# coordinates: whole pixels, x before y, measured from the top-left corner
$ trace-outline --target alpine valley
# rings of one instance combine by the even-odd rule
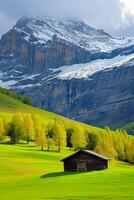
[[[134,38],[128,38],[124,37],[120,38],[115,38],[102,30],[91,27],[81,20],[77,19],[58,19],[46,17],[22,17],[13,28],[3,35],[0,41],[0,87],[6,87],[20,92],[24,95],[32,97],[34,105],[42,108],[82,122],[101,127],[107,125],[113,128],[117,128],[125,126],[126,124],[134,121]]]

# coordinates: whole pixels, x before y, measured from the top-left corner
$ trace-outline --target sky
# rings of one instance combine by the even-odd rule
[[[73,17],[82,19],[91,26],[96,28],[103,29],[114,36],[134,36],[134,0],[0,0],[0,36],[9,30],[16,22],[19,18],[26,15],[29,16],[38,16],[36,15],[45,16],[50,16],[58,18]]]

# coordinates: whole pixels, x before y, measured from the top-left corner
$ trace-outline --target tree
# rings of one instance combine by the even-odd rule
[[[32,119],[31,114],[26,114],[24,117],[24,122],[23,126],[24,126],[23,128],[24,132],[24,140],[25,138],[28,144],[30,140],[34,140],[35,138],[35,131],[34,124]]]
[[[71,128],[67,128],[69,129],[66,129],[67,137],[67,147],[72,147],[71,140],[72,135],[74,131],[75,130]]]
[[[8,123],[6,129],[6,131],[7,137],[8,135],[11,139],[11,143],[15,144],[16,142],[15,128],[14,121],[14,117],[11,121],[11,122]]]
[[[51,138],[47,137],[46,142],[45,142],[47,146],[47,151],[49,151],[51,146],[54,145],[54,140]]]
[[[0,119],[0,141],[2,141],[4,137],[5,133],[5,128],[3,119]]]
[[[37,145],[41,146],[41,151],[45,150],[44,149],[44,146],[46,142],[47,138],[46,140],[46,132],[44,126],[42,125],[40,129],[39,129],[37,134],[36,132],[35,142],[36,140]]]
[[[113,145],[117,153],[117,159],[124,161],[125,161],[125,146],[123,132],[119,130],[116,130],[115,134],[114,132],[113,135]]]
[[[56,120],[55,121],[55,122],[53,126],[53,138],[55,142],[55,143],[58,147],[58,151],[60,152],[62,148],[66,147],[66,131],[63,124],[61,124],[63,123]]]
[[[32,114],[31,116],[33,121],[35,133],[35,136],[41,128],[42,126],[41,121],[39,117],[39,116]]]
[[[15,130],[11,130],[15,133],[13,135],[14,139],[14,143],[15,143],[20,140],[23,136],[23,116],[21,112],[16,112],[12,120],[12,128]]]
[[[97,135],[94,133],[92,133],[86,132],[88,144],[87,145],[87,149],[92,150],[94,150],[97,144]]]
[[[127,142],[126,153],[126,161],[131,163],[134,164],[134,138],[131,138],[134,136],[129,136],[129,138]]]
[[[21,139],[23,138],[23,116],[21,112],[16,112],[14,116],[13,116],[11,121],[7,124],[6,130],[7,134],[11,139],[11,142],[15,144],[16,143]]]
[[[22,98],[24,99],[22,100],[24,104],[31,105],[32,105],[32,99],[29,97],[26,96]]]
[[[104,133],[102,130],[101,134],[98,134],[97,139],[97,144],[95,150],[96,152],[101,154],[105,156],[108,156],[110,158],[117,158],[117,153],[114,148],[112,144],[112,141],[111,141],[109,133],[104,131]]]
[[[72,132],[71,142],[74,149],[84,149],[86,147],[87,143],[87,138],[85,133],[83,129],[78,125],[77,124],[76,129],[75,127],[73,134]]]

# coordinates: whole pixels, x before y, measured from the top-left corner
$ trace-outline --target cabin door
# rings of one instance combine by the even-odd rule
[[[86,162],[84,161],[78,161],[77,166],[77,171],[87,171],[87,169]]]

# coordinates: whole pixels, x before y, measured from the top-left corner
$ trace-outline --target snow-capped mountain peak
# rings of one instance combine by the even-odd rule
[[[37,44],[46,45],[48,41],[50,41],[53,39],[54,35],[58,38],[71,43],[89,51],[96,52],[109,52],[113,50],[113,49],[120,48],[127,46],[128,46],[134,43],[132,38],[119,38],[117,39],[112,37],[101,29],[96,29],[88,25],[83,21],[78,19],[73,19],[69,18],[65,19],[58,19],[46,17],[22,17],[17,23],[14,28],[16,30],[20,33],[21,33],[24,38],[24,39],[37,45]]]
[[[102,30],[93,28],[81,20],[79,19],[57,19],[46,17],[22,17],[12,29],[2,36],[0,43],[0,86],[10,88],[20,92],[25,95],[33,97],[33,104],[46,109],[69,117],[71,112],[71,117],[87,123],[103,126],[106,124],[118,128],[124,125],[124,120],[131,122],[134,118],[133,106],[134,102],[134,38],[115,38],[106,33]],[[123,113],[121,118],[120,113]]]

